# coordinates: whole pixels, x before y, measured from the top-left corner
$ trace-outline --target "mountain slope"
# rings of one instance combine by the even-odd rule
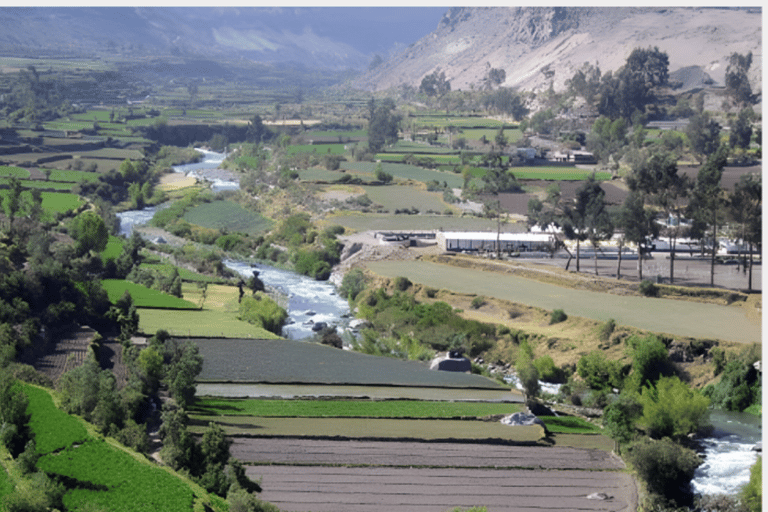
[[[479,87],[489,68],[503,68],[506,72],[505,86],[515,86],[525,89],[545,89],[552,83],[556,91],[563,89],[566,82],[584,62],[598,63],[602,73],[619,68],[634,48],[657,46],[668,54],[670,72],[686,66],[698,66],[718,83],[723,85],[728,56],[733,52],[754,54],[750,78],[754,90],[761,90],[762,58],[760,9],[658,8],[519,7],[491,7],[487,8],[451,8],[433,32],[371,72],[358,79],[354,85],[365,90],[381,90],[405,84],[418,87],[422,78],[437,69],[444,71],[454,90]]]

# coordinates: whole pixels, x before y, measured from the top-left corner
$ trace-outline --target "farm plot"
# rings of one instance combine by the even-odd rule
[[[416,440],[435,442],[450,442],[483,441],[498,443],[533,445],[544,442],[545,432],[541,426],[510,427],[495,421],[397,419],[343,418],[274,418],[250,417],[226,417],[213,420],[209,417],[190,414],[190,429],[193,433],[202,434],[210,421],[214,421],[222,427],[228,436],[241,437],[269,437],[365,439]]]
[[[327,217],[328,222],[340,225],[355,231],[380,230],[440,230],[473,231],[496,231],[496,221],[473,216],[437,215],[421,214],[417,215],[367,214],[343,212]],[[527,226],[522,223],[516,224],[510,223],[502,227],[502,232],[526,232]]]
[[[6,178],[15,177],[21,179],[26,179],[30,177],[30,172],[28,169],[12,166],[0,166],[0,177]]]
[[[324,512],[445,512],[458,507],[462,509],[485,505],[489,511],[497,512],[584,511],[634,511],[636,507],[636,487],[630,475],[613,471],[573,471],[520,469],[498,470],[493,468],[359,467],[302,466],[248,466],[245,473],[252,478],[259,478],[264,489],[260,498],[279,506],[282,510]],[[609,498],[605,500],[587,499],[590,494],[604,492]],[[474,446],[469,446],[465,456],[467,460],[475,459]]]
[[[64,373],[81,365],[85,360],[89,351],[89,344],[95,335],[96,331],[86,327],[80,327],[79,329],[56,342],[52,349],[45,354],[37,358],[33,363],[36,370],[46,375],[55,383]]]
[[[407,179],[424,182],[435,181],[442,183],[445,181],[450,188],[460,188],[463,184],[463,179],[461,175],[456,173],[426,169],[411,165],[396,163],[382,163],[382,170],[396,178]],[[341,167],[346,170],[368,174],[373,176],[378,164],[369,162],[342,162]]]
[[[365,192],[372,201],[376,204],[382,205],[386,209],[392,211],[400,209],[415,209],[424,212],[428,211],[441,212],[447,209],[455,210],[450,205],[442,200],[442,194],[438,192],[430,192],[412,187],[397,185],[391,185],[387,186],[363,186]]]
[[[109,298],[112,303],[116,303],[126,291],[130,293],[136,307],[143,308],[186,309],[197,309],[196,305],[186,300],[155,290],[146,287],[129,281],[117,279],[104,279],[102,284],[107,293]]]
[[[199,347],[205,362],[198,380],[202,382],[237,382],[288,383],[411,386],[419,387],[428,386],[486,389],[504,389],[497,382],[481,376],[461,373],[431,371],[422,363],[374,356],[341,350],[318,344],[291,340],[281,340],[193,339]]]
[[[477,293],[481,290],[484,295],[551,310],[564,309],[567,314],[603,321],[613,318],[618,324],[632,326],[654,332],[708,339],[717,339],[747,343],[759,342],[761,338],[760,324],[748,319],[743,308],[665,299],[652,299],[635,296],[620,296],[584,290],[575,290],[511,275],[457,267],[422,261],[392,262],[379,261],[367,263],[368,268],[380,275],[388,277],[404,276],[415,282],[438,288],[448,288],[459,293]]]
[[[265,233],[271,229],[273,222],[257,213],[247,210],[238,204],[230,201],[212,201],[214,202],[201,204],[185,213],[184,219],[193,224],[212,229],[225,229],[230,232],[240,232],[253,235]]]
[[[204,309],[200,310],[175,310],[145,309],[139,308],[139,332],[149,336],[153,335],[160,329],[164,329],[174,336],[247,338],[254,339],[278,339],[278,336],[258,326],[237,319],[236,314]]]
[[[510,414],[521,410],[520,406],[500,403],[397,400],[344,400],[340,401],[320,400],[234,400],[207,398],[197,399],[190,411],[198,415],[221,416],[297,417],[317,417],[399,418],[446,419],[458,419],[473,418],[497,414]]]

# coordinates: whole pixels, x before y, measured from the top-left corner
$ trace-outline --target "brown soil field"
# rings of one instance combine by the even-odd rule
[[[541,190],[542,193],[503,193],[499,194],[499,199],[503,208],[511,214],[523,215],[527,215],[528,201],[535,196],[543,200],[543,191],[552,184],[558,184],[561,190],[562,196],[567,199],[574,198],[576,190],[583,185],[583,181],[555,181],[533,180],[526,180],[522,182],[527,189],[536,190]],[[613,205],[618,205],[622,204],[628,194],[627,190],[617,183],[607,181],[601,183],[601,187],[605,192],[605,199],[608,204]]]
[[[618,457],[603,451],[562,448],[536,448],[470,444],[308,441],[266,439],[237,441],[232,447],[233,455],[247,464],[246,474],[251,478],[260,479],[263,490],[261,498],[285,510],[299,511],[370,512],[445,512],[455,507],[486,506],[489,512],[520,512],[548,510],[631,511],[636,510],[637,492],[633,478],[623,471],[624,465]],[[605,493],[606,499],[600,500],[587,498],[594,493]]]

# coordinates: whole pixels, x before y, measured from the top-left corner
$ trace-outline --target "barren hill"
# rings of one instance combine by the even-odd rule
[[[567,80],[586,62],[597,64],[603,73],[618,69],[635,47],[658,47],[669,55],[670,72],[689,66],[697,66],[718,84],[723,85],[728,56],[734,52],[745,54],[751,51],[754,55],[750,78],[753,92],[761,92],[762,58],[761,9],[694,8],[526,7],[488,7],[484,8],[450,8],[433,32],[356,81],[354,86],[368,90],[382,90],[404,84],[418,87],[423,77],[437,69],[444,71],[453,90],[479,88],[489,68],[503,68],[507,74],[504,86],[533,90],[548,88],[551,82],[556,90],[562,90]]]

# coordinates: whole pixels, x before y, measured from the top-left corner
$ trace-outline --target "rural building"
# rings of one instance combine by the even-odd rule
[[[666,121],[652,121],[646,124],[646,128],[651,129],[685,131],[689,123],[689,119],[678,119],[680,120]]]
[[[445,251],[496,251],[497,237],[497,232],[438,232],[436,236],[438,246]],[[498,236],[499,250],[505,252],[552,251],[556,243],[553,234],[543,233],[500,233]]]
[[[471,363],[469,359],[458,353],[451,351],[447,355],[435,357],[430,366],[430,370],[435,370],[459,372],[471,372]]]
[[[553,154],[551,159],[555,161],[562,162],[586,164],[592,164],[596,163],[596,159],[593,153],[587,151],[575,150],[563,152],[558,151]]]

